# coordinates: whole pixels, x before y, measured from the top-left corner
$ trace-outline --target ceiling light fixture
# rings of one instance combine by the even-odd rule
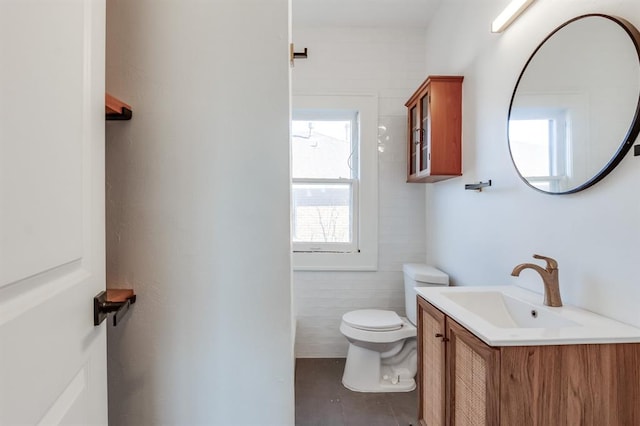
[[[536,0],[513,0],[508,5],[492,23],[491,30],[494,33],[498,33],[502,32],[516,19]]]

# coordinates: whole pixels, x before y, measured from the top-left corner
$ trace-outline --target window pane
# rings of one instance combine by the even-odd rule
[[[352,121],[346,120],[327,121],[317,120],[292,120],[292,178],[353,178],[351,164],[353,160],[352,151]]]
[[[341,184],[329,184],[293,183],[293,242],[348,243],[352,243],[351,227],[352,215],[351,197],[352,187],[351,183]]]
[[[551,175],[551,130],[552,121],[544,119],[538,120],[515,120],[511,119],[509,122],[509,133],[511,152],[515,163],[521,175],[525,177],[546,176]]]

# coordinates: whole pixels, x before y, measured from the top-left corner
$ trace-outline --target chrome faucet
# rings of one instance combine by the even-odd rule
[[[559,289],[558,268],[557,261],[551,258],[535,254],[532,256],[537,259],[542,259],[546,261],[546,269],[535,264],[525,263],[517,265],[513,270],[511,274],[513,276],[519,276],[520,272],[525,269],[532,269],[538,272],[543,280],[544,290],[544,305],[554,307],[558,307],[562,306],[562,302]]]

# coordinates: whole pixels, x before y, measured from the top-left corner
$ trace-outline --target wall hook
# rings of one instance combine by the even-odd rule
[[[465,190],[475,190],[479,192],[482,192],[482,188],[489,187],[492,185],[492,181],[488,180],[487,182],[481,182],[474,184],[465,184]]]
[[[304,48],[303,52],[294,52],[293,57],[294,55],[294,59],[301,58],[302,58],[306,59],[308,56],[308,49],[306,48]]]
[[[308,49],[306,48],[301,52],[295,52],[294,44],[290,42],[290,63],[292,67],[294,64],[294,60],[297,59],[304,59],[308,58]]]

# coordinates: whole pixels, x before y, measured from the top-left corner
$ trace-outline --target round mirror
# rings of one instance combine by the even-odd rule
[[[513,162],[519,174],[528,185],[540,191],[555,194],[565,194],[580,191],[596,183],[609,173],[622,159],[636,139],[640,130],[639,110],[640,104],[640,34],[634,26],[622,19],[600,14],[589,14],[570,20],[552,32],[536,49],[527,62],[516,84],[510,105],[508,125],[509,146]]]

